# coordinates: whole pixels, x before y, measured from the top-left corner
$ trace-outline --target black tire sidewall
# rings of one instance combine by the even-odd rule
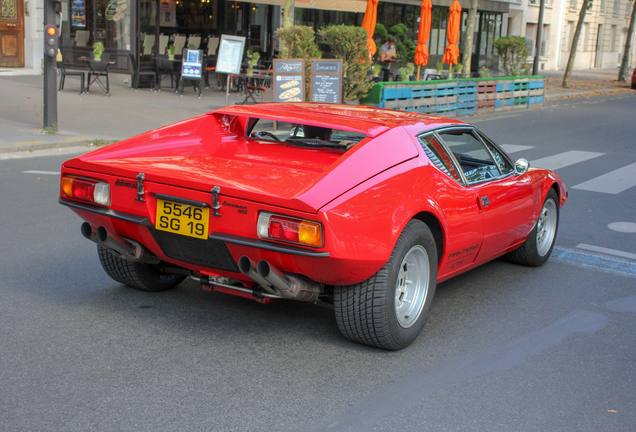
[[[419,220],[412,220],[405,228],[395,248],[387,265],[390,266],[387,290],[387,313],[389,330],[398,349],[408,346],[419,334],[423,328],[429,314],[435,291],[437,276],[437,253],[434,238],[428,226]],[[396,285],[401,264],[407,253],[416,245],[420,245],[426,250],[429,261],[428,289],[422,310],[416,322],[410,328],[403,328],[398,321],[395,309],[395,299]]]

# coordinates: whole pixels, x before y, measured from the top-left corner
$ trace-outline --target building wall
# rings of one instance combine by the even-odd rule
[[[573,69],[612,68],[619,67],[623,54],[627,29],[633,3],[627,0],[595,0],[591,9],[587,11],[583,28],[581,32]],[[557,63],[558,69],[565,69],[570,54],[571,42],[582,4],[582,0],[563,0],[565,9],[560,46],[561,53]],[[636,49],[633,45],[632,58]]]

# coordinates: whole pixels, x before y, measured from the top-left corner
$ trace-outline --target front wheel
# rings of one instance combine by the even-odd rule
[[[376,274],[366,281],[356,285],[335,287],[334,294],[334,308],[339,329],[345,337],[353,341],[372,346],[393,350],[399,350],[411,344],[420,333],[428,316],[435,291],[437,276],[437,252],[433,236],[427,225],[418,220],[413,220],[408,223],[399,237],[389,260]]]
[[[538,221],[526,240],[519,248],[511,252],[507,255],[508,259],[513,262],[524,265],[537,267],[543,265],[548,259],[553,249],[555,242],[558,228],[559,216],[559,203],[557,194],[552,188],[545,199]]]
[[[185,275],[162,273],[156,265],[150,264],[132,262],[118,257],[102,246],[97,245],[98,255],[102,266],[105,271],[111,278],[120,283],[130,287],[146,291],[156,292],[163,291],[174,288],[185,279]]]

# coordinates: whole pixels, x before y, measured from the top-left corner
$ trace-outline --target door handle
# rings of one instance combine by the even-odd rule
[[[490,205],[489,197],[487,196],[483,196],[485,197],[481,197],[481,203],[483,207]]]

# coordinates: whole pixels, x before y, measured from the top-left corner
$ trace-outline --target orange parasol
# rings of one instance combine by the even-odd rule
[[[419,79],[420,73],[420,65],[427,65],[429,56],[429,52],[427,46],[431,28],[432,8],[432,4],[431,0],[423,0],[421,6],[421,14],[418,33],[418,42],[415,54],[414,61],[418,66],[417,79]]]
[[[367,4],[365,14],[363,20],[362,27],[366,30],[368,34],[368,38],[367,42],[369,49],[370,56],[372,56],[376,53],[377,49],[376,45],[373,39],[373,35],[375,30],[377,19],[377,6],[380,0],[367,0]]]
[[[448,43],[443,56],[442,62],[450,65],[458,63],[459,51],[457,44],[459,37],[461,18],[461,7],[458,0],[454,0],[450,8],[449,13],[447,32],[447,37]]]

